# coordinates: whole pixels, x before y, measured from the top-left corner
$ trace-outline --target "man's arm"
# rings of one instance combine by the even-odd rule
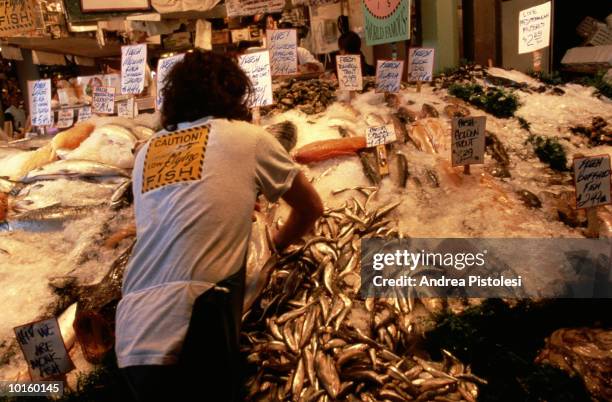
[[[315,222],[323,214],[323,204],[318,194],[315,189],[302,172],[299,172],[294,179],[291,187],[282,197],[291,208],[291,212],[287,221],[274,236],[274,242],[277,250],[281,250],[298,240],[312,228]]]

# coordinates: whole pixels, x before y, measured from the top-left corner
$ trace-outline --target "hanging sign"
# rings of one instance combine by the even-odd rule
[[[283,11],[285,4],[285,0],[226,0],[226,9],[228,17],[247,16],[251,16],[261,14],[279,13]]]
[[[58,111],[58,117],[56,125],[57,128],[68,128],[72,126],[74,122],[74,109],[64,109]]]
[[[31,117],[31,122],[33,126],[47,126],[53,124],[53,116],[51,108],[51,79],[46,79],[44,80],[28,81],[28,88],[29,102]]]
[[[35,21],[32,4],[34,4],[29,0],[0,0],[0,37],[9,37],[30,32],[36,29]]]
[[[257,107],[269,105],[273,103],[272,84],[271,75],[270,58],[268,50],[242,55],[238,58],[238,63],[250,80],[253,88],[253,93],[249,101],[249,107]]]
[[[461,117],[452,119],[452,166],[462,166],[473,164],[484,164],[485,136],[486,116],[480,116],[478,117]]]
[[[72,370],[74,366],[67,352],[56,317],[28,324],[14,328],[17,341],[21,348],[28,365],[31,379],[35,381],[47,378],[59,376]]]
[[[523,10],[519,13],[518,30],[519,43],[518,45],[519,49],[518,53],[522,54],[531,52],[548,47],[550,39],[551,13],[551,2],[549,2]]]
[[[93,95],[92,108],[94,112],[99,113],[106,114],[110,114],[114,113],[115,93],[115,88],[105,87],[100,86],[95,88]]]
[[[338,80],[339,88],[340,90],[355,91],[362,90],[363,86],[363,80],[361,68],[361,55],[336,55],[336,61]]]
[[[410,48],[409,52],[408,73],[408,81],[432,81],[435,50],[432,48]]]
[[[586,208],[590,208],[611,203],[610,184],[610,155],[598,155],[596,156],[575,158],[573,163],[576,194],[576,205],[578,209]]]
[[[121,94],[139,94],[144,90],[147,55],[147,44],[138,44],[140,45],[122,46],[121,50],[122,54],[121,61]]]
[[[77,118],[77,122],[81,122],[90,119],[92,116],[92,111],[90,106],[86,106],[79,109],[78,112]]]
[[[270,52],[271,66],[271,70],[272,76],[277,76],[297,74],[298,70],[297,41],[297,29],[286,29],[272,30],[270,29],[266,31],[267,42],[267,46]]]
[[[400,91],[400,86],[403,70],[404,62],[397,60],[377,60],[376,77],[376,92],[396,93]]]
[[[410,18],[411,0],[388,0],[384,1],[376,0],[362,0],[362,7],[365,18],[365,32],[366,44],[370,46],[387,43],[408,40],[410,37]]]
[[[366,139],[367,147],[372,147],[386,144],[397,141],[395,130],[393,124],[389,124],[389,125],[373,127],[368,127],[366,131]]]
[[[119,117],[134,118],[135,116],[134,98],[132,97],[131,97],[125,101],[119,102],[117,104],[117,113]]]
[[[163,99],[162,90],[165,85],[165,80],[170,71],[175,64],[180,61],[184,58],[185,54],[176,55],[158,60],[156,79],[157,83],[156,110],[160,110],[163,103]]]

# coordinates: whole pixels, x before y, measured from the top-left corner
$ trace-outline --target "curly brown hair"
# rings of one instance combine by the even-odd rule
[[[249,79],[233,59],[225,55],[217,54],[207,51],[195,50],[186,54],[182,61],[176,63],[167,76],[162,90],[163,100],[161,111],[161,125],[168,130],[174,130],[180,122],[191,122],[206,116],[249,121],[251,117],[247,102],[252,92],[252,87]]]

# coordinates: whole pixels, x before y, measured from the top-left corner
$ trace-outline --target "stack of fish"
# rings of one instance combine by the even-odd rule
[[[478,394],[477,384],[485,382],[471,373],[470,369],[446,351],[443,362],[434,362],[415,354],[417,343],[432,314],[445,308],[444,300],[433,298],[417,300],[400,296],[396,298],[367,298],[361,301],[358,294],[361,282],[360,271],[360,242],[363,237],[382,236],[399,236],[393,221],[389,216],[399,202],[376,209],[371,207],[378,191],[376,187],[354,187],[333,192],[355,191],[357,196],[351,197],[341,208],[327,209],[315,227],[314,237],[282,254],[264,292],[245,316],[243,331],[243,349],[255,371],[248,381],[248,401],[331,401],[335,400],[358,401],[475,401]]]

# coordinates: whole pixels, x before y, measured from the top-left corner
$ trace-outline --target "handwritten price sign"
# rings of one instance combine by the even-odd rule
[[[576,198],[577,208],[589,208],[611,203],[610,184],[610,155],[599,155],[597,156],[578,158],[574,159],[574,174],[576,193]]]
[[[278,76],[296,74],[298,70],[297,41],[297,30],[293,29],[282,29],[278,30],[266,30],[268,48],[270,52],[271,64],[271,70],[272,76]]]
[[[376,77],[376,92],[380,92],[395,93],[399,92],[404,63],[403,61],[391,60],[377,60]]]
[[[454,118],[452,122],[452,165],[457,166],[475,164],[484,164],[485,136],[486,117],[481,116],[479,117],[468,117]]]
[[[363,86],[363,80],[361,66],[361,59],[360,55],[338,55],[336,58],[337,71],[339,86],[339,90],[355,91],[362,90]]]
[[[142,92],[144,88],[147,56],[147,44],[139,44],[141,45],[122,46],[121,50],[122,54],[121,61],[121,94],[138,94]]]
[[[97,113],[108,114],[114,114],[115,92],[115,88],[105,87],[95,87],[93,94],[92,107],[93,111]]]
[[[33,126],[48,126],[53,124],[53,116],[51,108],[51,80],[49,79],[44,80],[28,81],[28,87],[29,101],[31,116],[31,122]]]
[[[394,127],[391,123],[390,125],[373,127],[368,127],[366,131],[366,139],[367,147],[373,147],[397,141],[395,130],[394,131]]]
[[[411,48],[409,51],[408,78],[409,81],[431,81],[433,72],[435,50],[432,48]]]
[[[91,107],[87,106],[83,107],[78,110],[77,122],[80,122],[85,121],[91,118],[92,116],[92,112]]]
[[[156,109],[160,111],[163,104],[163,99],[162,90],[164,87],[166,78],[170,71],[174,66],[177,63],[183,59],[185,55],[183,54],[177,55],[158,60],[156,80],[157,78],[157,86]]]
[[[519,38],[519,54],[529,53],[549,46],[550,36],[551,14],[551,2],[549,2],[523,10],[519,14],[518,34]]]
[[[249,101],[249,107],[257,107],[269,105],[273,103],[270,57],[268,50],[241,55],[238,60],[239,65],[251,81],[254,92]]]
[[[58,113],[58,117],[56,125],[57,128],[68,128],[72,126],[74,122],[74,109],[68,109],[64,110],[60,110]]]
[[[28,365],[31,377],[34,381],[64,374],[72,370],[74,366],[67,352],[56,317],[28,324],[14,328],[17,341],[21,348]]]

